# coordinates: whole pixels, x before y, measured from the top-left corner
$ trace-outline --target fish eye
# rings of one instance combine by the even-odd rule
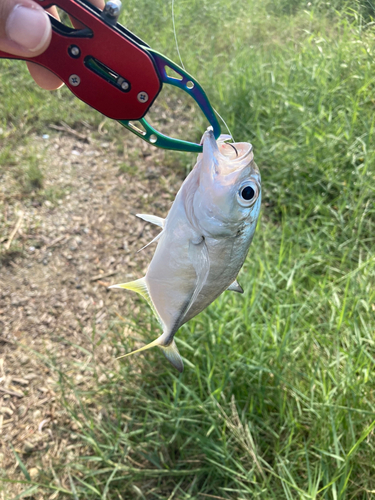
[[[252,205],[256,200],[258,197],[259,191],[257,185],[253,182],[245,182],[239,189],[237,197],[239,202],[242,206],[248,207]]]
[[[241,195],[244,200],[248,201],[252,200],[255,195],[255,191],[254,190],[251,186],[247,186],[241,191]]]

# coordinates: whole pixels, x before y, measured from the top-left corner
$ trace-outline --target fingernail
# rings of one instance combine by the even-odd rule
[[[46,42],[51,30],[50,23],[48,16],[43,10],[29,8],[22,5],[16,5],[13,9],[8,18],[6,25],[6,31],[7,37],[29,51],[34,52],[40,49]]]

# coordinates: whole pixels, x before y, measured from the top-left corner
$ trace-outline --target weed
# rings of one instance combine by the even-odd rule
[[[28,191],[37,190],[41,189],[43,185],[43,175],[38,165],[34,164],[32,164],[26,169],[25,174],[26,179],[25,186]]]
[[[56,204],[60,199],[64,198],[67,193],[66,194],[66,189],[58,188],[57,188],[53,186],[49,186],[49,187],[44,189],[42,193],[43,199],[47,200],[53,204]]]
[[[136,168],[137,167],[133,164],[123,162],[119,164],[119,168],[120,172],[125,173],[134,173]]]

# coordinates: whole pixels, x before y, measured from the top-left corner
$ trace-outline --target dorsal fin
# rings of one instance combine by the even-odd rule
[[[227,289],[228,290],[233,291],[239,293],[244,293],[244,291],[237,281],[236,279]]]
[[[147,285],[145,277],[136,280],[131,282],[120,284],[112,285],[107,288],[118,288],[127,289],[135,292],[139,294],[146,299],[152,310],[159,322],[163,329],[165,326],[160,317],[151,298]]]
[[[137,251],[137,253],[138,253],[153,243],[159,240],[162,235],[164,231],[161,231],[159,234],[148,243],[142,247],[142,248]]]
[[[147,222],[154,224],[164,229],[165,219],[162,218],[157,216],[146,214],[136,214],[136,216]]]

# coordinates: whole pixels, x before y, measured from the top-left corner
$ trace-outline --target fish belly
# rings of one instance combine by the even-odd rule
[[[231,239],[219,240],[206,239],[209,254],[210,264],[210,271],[205,285],[184,319],[183,323],[188,321],[209,306],[215,299],[221,295],[237,277],[246,257],[250,243],[243,238],[235,238]]]
[[[188,252],[190,236],[187,231],[181,234],[163,235],[158,245],[155,253],[146,274],[146,281],[151,298],[158,313],[165,327],[164,332],[174,333],[183,312],[187,305],[194,290],[196,281],[196,274],[193,266],[189,260]]]

